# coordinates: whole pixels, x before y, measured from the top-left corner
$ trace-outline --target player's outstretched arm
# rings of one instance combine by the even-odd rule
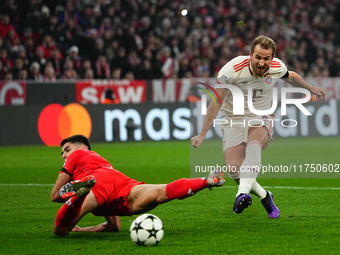
[[[218,113],[221,107],[221,106],[218,99],[216,95],[215,94],[215,99],[217,103],[217,106],[212,100],[208,107],[206,116],[205,116],[202,128],[200,134],[191,138],[191,143],[193,147],[198,148],[203,141],[207,133]],[[228,91],[227,89],[216,89],[216,91],[219,95],[221,99],[222,103]]]
[[[289,76],[287,80],[286,81],[290,84],[296,87],[299,87],[304,88],[308,90],[313,94],[317,96],[318,98],[322,98],[322,100],[324,100],[326,96],[326,93],[323,88],[315,86],[310,86],[307,82],[302,79],[300,75],[295,72],[291,71],[289,71]]]
[[[94,226],[81,228],[78,226],[76,224],[72,230],[72,232],[119,232],[119,231],[121,227],[121,221],[119,216],[107,216],[105,217],[107,221],[107,222]]]

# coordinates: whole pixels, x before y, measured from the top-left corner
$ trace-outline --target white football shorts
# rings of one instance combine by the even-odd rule
[[[222,124],[223,142],[223,151],[231,147],[237,146],[243,143],[247,144],[248,136],[248,130],[250,127],[263,126],[266,128],[270,137],[270,141],[272,141],[272,133],[274,122],[275,114],[271,115],[259,116],[248,117],[250,116],[230,117],[224,117],[223,120],[226,123]]]

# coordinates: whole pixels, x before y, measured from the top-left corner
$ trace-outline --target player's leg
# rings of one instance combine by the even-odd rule
[[[160,204],[169,201],[166,192],[166,184],[155,185],[149,184],[140,184],[142,185],[137,185],[132,188],[127,198],[127,203],[133,214],[138,214],[146,212],[151,210]]]
[[[57,214],[55,222],[53,228],[53,232],[57,235],[63,236],[68,234],[82,217],[89,212],[97,208],[99,205],[92,191],[90,191],[87,195],[75,196],[70,198],[59,210]]]
[[[227,125],[222,128],[223,134],[223,150],[225,163],[227,167],[230,176],[239,186],[240,182],[240,169],[245,158],[247,137],[248,133],[248,127],[232,126]],[[240,213],[252,203],[252,197],[248,194],[239,194],[239,192],[236,196],[233,211],[237,213]],[[237,122],[238,118],[234,119]]]
[[[273,196],[271,192],[265,190],[256,180],[260,168],[261,162],[261,151],[268,146],[271,139],[271,135],[266,127],[262,126],[263,127],[255,127],[249,128],[248,135],[248,143],[246,149],[246,156],[244,161],[242,165],[243,170],[248,169],[249,171],[240,171],[240,183],[237,197],[235,201],[234,208],[234,212],[241,213],[244,209],[240,202],[245,203],[241,200],[246,200],[245,202],[249,201],[249,197],[248,193],[250,192],[254,194],[261,199],[261,202],[265,208],[269,217],[272,218],[278,218],[280,214],[279,215],[279,210],[276,206],[273,200]]]
[[[265,190],[260,184],[259,185],[255,179],[250,190],[254,193],[261,199],[261,202],[265,209],[266,209],[267,213],[270,218],[278,218],[280,215],[278,207],[275,205],[273,196],[271,192],[267,190]],[[267,127],[261,127],[261,133],[256,133],[256,127],[249,130],[248,137],[249,141],[256,140],[257,138],[260,142],[263,150],[266,148],[271,140],[271,129],[273,128],[268,125],[268,120],[266,126]],[[266,130],[267,134],[266,136],[265,132]]]
[[[175,181],[168,184],[158,184],[160,185],[145,184],[137,185],[132,188],[127,198],[128,205],[132,212],[135,214],[143,213],[151,210],[160,204],[170,201],[174,199],[184,199],[195,194],[201,190],[210,187],[221,186],[224,184],[224,180],[220,174],[221,173],[213,172],[207,178],[179,179]]]
[[[250,170],[254,169],[256,171],[248,173],[247,171],[241,172],[242,182],[240,186],[239,194],[246,192],[248,193],[250,188],[250,192],[255,195],[262,200],[268,196],[268,192],[260,185],[258,183],[256,180],[258,173],[256,170],[257,167],[258,171],[261,164],[261,152],[267,147],[269,143],[272,139],[272,131],[274,123],[274,115],[270,115],[266,116],[262,116],[261,120],[259,117],[252,118],[253,121],[259,121],[259,125],[256,127],[251,127],[248,129],[247,140],[247,147],[245,155],[246,156],[242,166],[244,170],[248,168]]]
[[[237,185],[239,185],[240,181],[240,173],[239,171],[245,157],[245,153],[246,145],[243,143],[238,146],[236,146],[228,148],[224,151],[224,155],[225,163],[229,170],[229,176],[234,180]],[[262,199],[264,197],[260,197],[262,187],[255,181],[250,192],[250,193],[254,194]]]
[[[246,148],[245,154],[245,158],[242,164],[240,171],[240,183],[238,193],[237,195],[242,194],[248,194],[252,190],[254,184],[254,189],[255,193],[257,193],[260,198],[266,197],[266,192],[262,187],[255,183],[261,164],[261,152],[263,147],[267,146],[267,145],[271,138],[268,133],[267,128],[262,126],[263,127],[253,127],[249,128],[248,133],[248,142]]]
[[[243,143],[239,145],[227,148],[224,152],[224,157],[226,166],[229,171],[228,172],[231,178],[239,185],[240,183],[240,168],[245,158],[246,145]],[[234,213],[240,213],[246,208],[251,205],[252,201],[251,195],[247,194],[239,194],[239,192],[236,196],[235,201],[233,208]]]
[[[224,152],[224,155],[225,163],[229,170],[229,174],[232,179],[239,185],[240,183],[240,173],[239,171],[245,157],[246,145],[243,143],[239,145],[227,148]],[[266,191],[255,181],[250,191],[250,193],[254,194],[262,199],[265,197],[260,197],[263,192],[262,193],[263,190],[266,195]],[[238,198],[239,202],[242,202],[244,207],[245,208],[250,205],[252,201],[250,196],[242,196]],[[239,195],[237,193],[236,197]]]
[[[245,150],[246,146],[245,143],[244,143],[239,144],[239,145],[227,148],[224,151],[224,156],[225,164],[227,167],[229,176],[239,185],[239,178],[240,174],[239,170],[244,160],[245,156]]]
[[[119,216],[105,216],[106,222],[106,227],[108,232],[119,232],[119,231],[121,227],[121,221]]]
[[[235,125],[233,126],[229,125],[225,125],[222,129],[223,137],[223,151],[225,164],[227,168],[229,176],[239,185],[239,170],[244,160],[247,140],[247,129]],[[232,121],[237,122],[238,118],[229,120]]]
[[[257,194],[262,190],[266,192],[256,181],[257,173],[261,163],[261,149],[263,145],[269,141],[267,129],[264,127],[256,127],[248,129],[247,146],[243,143],[237,146],[227,148],[224,144],[224,155],[227,166],[229,164],[233,166],[228,168],[235,170],[229,173],[232,178],[239,184],[238,192],[237,192],[233,208],[234,213],[240,214],[246,208],[252,204],[252,199],[249,193],[251,192]],[[234,134],[234,138],[240,131],[238,130],[225,130]],[[242,139],[240,134],[238,140]],[[236,168],[239,171],[235,171]]]
[[[252,199],[248,192],[254,194],[260,198],[262,203],[266,209],[269,217],[275,218],[278,217],[278,210],[273,201],[271,193],[263,189],[262,186],[257,183],[256,178],[249,179],[250,175],[240,177],[240,169],[242,165],[248,165],[249,158],[253,158],[257,155],[261,156],[261,150],[265,149],[271,139],[272,122],[270,121],[271,117],[270,115],[263,119],[265,123],[265,127],[255,127],[250,129],[246,132],[247,129],[235,128],[226,125],[222,130],[223,132],[223,146],[225,163],[228,168],[230,177],[240,186],[234,203],[233,212],[240,213],[252,203]],[[253,141],[261,141],[261,147],[260,149],[256,146],[257,142],[250,143]],[[252,131],[261,130],[260,134]],[[246,142],[250,145],[246,147]],[[261,165],[261,157],[259,161]],[[256,145],[251,147],[251,144]],[[241,183],[240,179],[242,179],[242,185]],[[256,152],[254,156],[254,151]]]

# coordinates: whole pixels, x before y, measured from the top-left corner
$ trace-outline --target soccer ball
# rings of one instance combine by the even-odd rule
[[[164,234],[163,227],[163,225],[161,221],[157,216],[150,214],[143,214],[136,218],[132,223],[130,229],[130,236],[133,242],[139,245],[152,246],[157,245],[162,238]]]

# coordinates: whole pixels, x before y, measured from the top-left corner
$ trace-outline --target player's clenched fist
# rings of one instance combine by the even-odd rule
[[[204,136],[200,135],[198,135],[196,136],[191,138],[191,143],[193,147],[198,148],[204,140]]]
[[[314,95],[316,95],[316,99],[319,99],[325,100],[326,94],[326,93],[322,87],[318,87],[314,86],[315,87],[311,87],[310,92]],[[314,100],[316,101],[318,100]]]

